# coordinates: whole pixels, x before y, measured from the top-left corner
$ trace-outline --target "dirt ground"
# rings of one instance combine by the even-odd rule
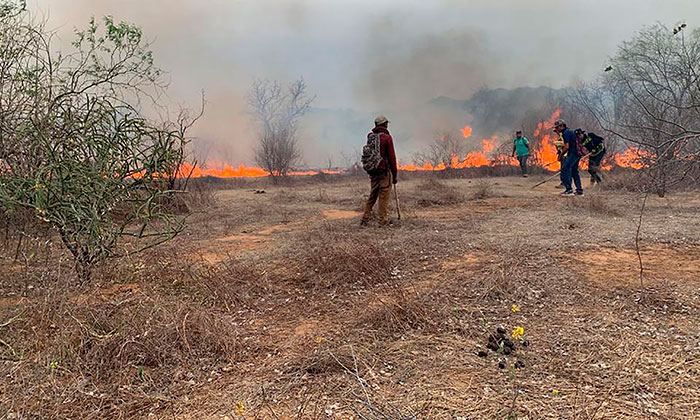
[[[15,245],[3,252],[0,309],[1,364],[0,418],[313,419],[700,419],[700,193],[677,193],[664,198],[648,196],[639,235],[642,275],[635,240],[643,197],[628,193],[587,189],[585,197],[560,198],[553,182],[531,190],[539,178],[504,177],[483,179],[411,179],[398,183],[403,218],[390,227],[359,227],[360,210],[369,184],[363,177],[286,186],[252,185],[218,191],[215,203],[190,216],[188,229],[173,241],[144,254],[106,264],[90,286],[71,286],[70,263],[58,248],[44,258],[38,245],[18,259]],[[499,326],[510,332],[523,327],[511,353],[485,348]]]

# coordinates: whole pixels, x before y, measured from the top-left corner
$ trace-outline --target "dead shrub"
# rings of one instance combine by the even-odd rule
[[[206,209],[216,205],[217,199],[215,186],[207,182],[189,182],[187,189],[186,194],[183,196],[190,212],[203,209]]]
[[[310,375],[324,375],[335,374],[343,372],[343,366],[353,366],[353,356],[347,346],[339,347],[327,342],[318,340],[307,340],[299,344],[297,351],[291,353],[291,357],[285,362],[280,370],[285,373],[297,376]]]
[[[493,191],[491,183],[485,179],[479,179],[475,184],[475,189],[471,196],[475,200],[482,200],[493,196]]]
[[[462,203],[464,200],[464,196],[457,188],[448,185],[433,178],[429,178],[420,183],[417,187],[416,196],[418,205],[425,207],[444,205],[452,205]]]
[[[308,244],[295,259],[299,266],[297,271],[301,277],[299,280],[306,285],[314,287],[335,288],[369,287],[378,284],[385,283],[391,279],[394,261],[379,242],[366,236],[350,242],[346,237],[326,231],[313,233],[311,238],[302,242]]]
[[[607,172],[604,176],[603,182],[598,187],[602,190],[614,191],[637,192],[642,191],[646,189],[646,184],[645,180],[638,171],[625,169],[618,169],[618,170]]]
[[[593,195],[589,195],[586,197],[580,198],[576,197],[574,200],[568,200],[567,207],[572,210],[578,209],[582,209],[595,215],[614,216],[620,216],[621,212],[610,205],[606,199],[600,195],[597,194]]]
[[[368,306],[361,309],[362,315],[358,318],[357,325],[362,328],[391,334],[404,332],[408,330],[425,328],[430,325],[431,316],[427,307],[418,293],[407,291],[397,284],[392,283],[387,286],[385,294],[376,294]]]
[[[256,297],[264,294],[265,290],[262,276],[252,264],[242,262],[234,257],[215,265],[205,264],[189,268],[186,275],[180,283],[176,281],[172,286],[180,286],[183,295],[206,306],[224,309],[229,312],[235,307],[250,303]]]
[[[126,417],[153,403],[153,397],[169,399],[179,389],[173,386],[175,382],[193,379],[204,381],[212,364],[234,361],[242,356],[241,331],[232,322],[196,305],[181,302],[176,299],[157,300],[141,297],[137,300],[132,297],[121,300],[76,305],[72,300],[36,300],[20,310],[18,321],[6,326],[4,340],[15,345],[15,351],[34,362],[18,364],[5,387],[7,394],[12,395],[13,404],[31,418],[61,418],[75,416],[75,406],[80,406],[83,412],[100,412],[101,416]],[[49,390],[43,386],[48,380],[52,384]]]

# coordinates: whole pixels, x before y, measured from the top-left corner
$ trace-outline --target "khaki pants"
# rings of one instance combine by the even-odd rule
[[[370,177],[371,187],[370,194],[365,204],[364,214],[362,220],[366,223],[372,216],[372,212],[375,202],[379,199],[378,210],[379,223],[384,224],[388,223],[388,210],[390,198],[390,194],[392,185],[392,176],[389,170],[385,174],[372,176]]]

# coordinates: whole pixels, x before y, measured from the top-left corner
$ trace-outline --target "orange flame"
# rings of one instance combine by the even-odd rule
[[[227,164],[217,164],[207,165],[207,168],[203,168],[199,165],[194,166],[188,163],[184,163],[182,166],[181,171],[185,176],[189,176],[193,178],[207,177],[207,176],[224,178],[237,177],[264,177],[269,174],[261,168],[255,167],[247,167],[240,163],[238,167],[233,167]]]
[[[207,177],[230,178],[259,178],[269,176],[269,173],[260,167],[250,167],[240,164],[236,167],[227,164],[217,163],[211,164],[204,168],[198,164],[194,165],[185,162],[180,169],[180,173],[184,177],[198,178]],[[290,171],[288,175],[299,176],[318,175],[319,173],[330,174],[339,174],[340,170],[323,169],[319,171],[310,170],[308,171]]]
[[[493,136],[491,139],[487,140],[486,139],[482,140],[482,148],[484,153],[492,153],[496,148],[496,142],[499,138],[497,136]]]
[[[498,136],[493,135],[490,139],[485,139],[481,141],[482,147],[482,151],[474,151],[467,154],[463,159],[458,156],[452,156],[450,167],[456,169],[490,166],[513,165],[517,165],[517,159],[506,156],[496,154],[495,156],[489,157],[489,155],[493,155],[496,150],[498,141]],[[428,163],[422,166],[410,165],[399,165],[399,169],[403,171],[440,171],[446,169],[446,165],[442,163],[435,165]],[[471,137],[471,127],[466,126],[462,129],[462,133],[465,138]]]
[[[472,132],[472,127],[471,127],[468,125],[464,126],[461,131],[464,138],[467,139],[471,136]]]
[[[488,139],[481,140],[481,150],[470,152],[465,157],[452,156],[450,167],[455,169],[472,168],[490,166],[518,166],[518,160],[506,154],[498,153],[499,137],[495,135]],[[556,109],[548,119],[537,124],[534,134],[535,139],[539,138],[539,150],[534,154],[537,163],[552,171],[558,171],[561,166],[557,159],[557,150],[554,142],[559,136],[551,131],[551,127],[561,114],[561,109]],[[265,177],[269,175],[264,169],[257,167],[248,167],[240,164],[236,167],[226,164],[217,163],[208,165],[205,169],[199,165],[183,164],[180,173],[184,176],[189,176],[193,178],[208,177],[233,178],[231,177],[254,178]],[[624,153],[615,155],[611,161],[617,166],[638,169],[644,167],[642,159],[649,154],[634,147],[629,147]],[[437,165],[427,164],[421,166],[411,165],[399,165],[399,171],[440,171],[448,168],[443,162]],[[323,174],[339,174],[340,170],[330,169],[323,169],[319,171],[293,171],[288,174],[298,176]],[[465,140],[471,137],[473,130],[471,126],[465,125],[460,131]],[[581,169],[587,169],[587,158],[582,164]],[[604,164],[603,169],[611,169],[612,165]],[[440,140],[445,140],[444,135]]]
[[[615,155],[614,161],[617,166],[624,167],[629,167],[635,169],[640,169],[644,167],[643,159],[646,157],[649,157],[649,153],[643,151],[636,147],[630,147],[623,153]]]
[[[558,162],[558,158],[556,146],[554,144],[555,139],[557,139],[556,134],[551,134],[550,128],[551,128],[556,120],[560,118],[561,110],[557,108],[548,120],[538,123],[533,134],[535,138],[542,136],[540,142],[540,149],[536,156],[541,165],[546,165],[546,168],[555,171],[559,170],[561,166],[560,162]]]

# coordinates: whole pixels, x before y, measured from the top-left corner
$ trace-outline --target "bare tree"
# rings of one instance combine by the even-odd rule
[[[275,183],[281,178],[285,177],[301,159],[301,152],[298,144],[297,133],[298,123],[300,119],[309,109],[316,96],[310,98],[307,93],[307,88],[303,79],[299,79],[285,89],[278,81],[255,81],[248,97],[248,103],[260,126],[259,141],[255,151],[255,162],[268,172]]]
[[[459,161],[465,155],[466,145],[464,139],[460,136],[452,132],[437,132],[433,140],[423,151],[419,152],[414,155],[414,162],[419,165],[424,165],[429,164],[434,167],[442,166],[447,170],[452,169],[454,165],[455,161]]]
[[[341,151],[340,154],[342,164],[345,169],[346,173],[353,175],[359,175],[364,173],[361,162],[361,157],[362,153],[360,149],[356,148],[350,151]]]
[[[636,147],[638,157],[643,167],[644,185],[660,196],[664,196],[669,188],[684,183],[696,183],[700,175],[700,30],[696,29],[686,37],[685,24],[672,30],[660,24],[642,29],[633,39],[622,44],[601,78],[595,83],[580,86],[574,94],[575,100],[592,114],[606,131]]]

